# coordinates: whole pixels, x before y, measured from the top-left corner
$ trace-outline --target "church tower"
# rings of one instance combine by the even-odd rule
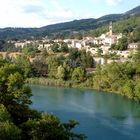
[[[109,35],[112,36],[112,22],[110,22],[109,27]]]

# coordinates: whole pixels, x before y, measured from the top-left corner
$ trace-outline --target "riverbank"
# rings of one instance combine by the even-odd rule
[[[111,93],[116,94],[127,97],[129,99],[137,101],[140,101],[140,99],[138,98],[131,98],[126,94],[124,94],[118,91],[114,91],[109,89],[101,89],[95,88],[92,84],[90,80],[85,81],[85,82],[80,83],[76,83],[71,80],[67,81],[62,80],[58,79],[53,79],[41,77],[36,77],[32,78],[28,78],[27,80],[27,83],[32,84],[38,85],[51,86],[61,87],[76,88],[80,88],[93,89],[99,91]]]
[[[84,82],[80,83],[76,83],[70,80],[68,81],[66,81],[58,79],[53,79],[41,77],[36,77],[32,78],[28,78],[27,81],[28,84],[39,85],[48,86],[61,87],[72,88],[87,89],[95,90],[103,92],[106,92],[114,94],[118,94],[122,95],[120,93],[116,91],[116,92],[113,91],[100,89],[94,88],[90,81],[88,80]]]
[[[55,86],[68,87],[72,87],[72,82],[70,81],[66,81],[58,79],[53,79],[47,78],[40,77],[36,78],[29,78],[27,79],[27,83],[32,84],[42,85],[51,86]]]
[[[40,85],[52,86],[67,87],[72,88],[70,87],[75,88],[90,88],[91,90],[91,87],[87,85],[87,82],[79,83],[75,83],[72,81],[71,80],[67,81],[62,80],[58,79],[53,79],[40,77],[36,77],[34,78],[29,78],[27,79],[27,83],[31,84]]]

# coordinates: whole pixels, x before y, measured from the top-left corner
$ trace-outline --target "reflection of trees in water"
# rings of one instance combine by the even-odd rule
[[[93,90],[77,89],[67,88],[47,87],[37,86],[33,86],[33,94],[35,90],[35,96],[41,96],[39,97],[44,99],[42,101],[47,100],[44,102],[50,102],[47,104],[58,106],[67,106],[65,107],[69,109],[67,110],[74,108],[78,111],[78,110],[91,113],[96,113],[98,116],[98,112],[100,115],[102,114],[108,117],[112,116],[112,118],[121,121],[125,121],[129,119],[130,117],[133,119],[139,119],[140,121],[140,107],[139,103],[129,100],[124,97],[115,94],[99,92]]]
[[[121,97],[121,96],[108,93],[109,94],[96,93],[98,94],[94,94],[93,98],[92,98],[97,110],[97,112],[99,111],[103,112],[102,111],[109,115],[110,115],[114,118],[118,120],[124,120],[128,118],[130,116],[132,116],[134,118],[140,119],[140,104],[136,102],[129,100],[124,97]]]

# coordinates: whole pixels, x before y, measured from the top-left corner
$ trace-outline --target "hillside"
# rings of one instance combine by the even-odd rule
[[[39,28],[8,28],[0,29],[0,39],[13,39],[17,38],[17,39],[37,37],[48,36],[58,36],[62,37],[64,36],[82,31],[87,31],[96,29],[99,27],[106,25],[111,21],[115,22],[118,21],[126,20],[126,18],[130,18],[133,16],[139,15],[140,13],[140,6],[137,7],[124,13],[118,14],[112,14],[103,16],[97,19],[92,18],[88,19],[75,20],[73,21],[62,23],[50,25]]]

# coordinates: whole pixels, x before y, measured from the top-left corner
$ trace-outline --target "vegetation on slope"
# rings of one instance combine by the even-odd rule
[[[59,119],[55,116],[48,114],[43,114],[34,110],[30,109],[29,106],[31,103],[30,97],[32,96],[30,87],[26,85],[25,84],[26,72],[18,66],[15,64],[11,64],[6,61],[2,59],[0,59],[0,78],[1,76],[0,83],[0,139],[5,140],[43,140],[47,139],[52,140],[61,140],[78,139],[82,139],[82,140],[86,137],[83,135],[74,133],[72,130],[78,123],[77,121],[71,120],[67,123],[61,123]]]
[[[69,54],[65,56],[59,55],[49,55],[49,54],[42,56],[42,55],[30,65],[24,65],[26,71],[26,75],[31,78],[27,81],[30,83],[42,84],[47,85],[63,86],[74,87],[80,87],[91,88],[99,90],[107,91],[117,93],[127,97],[135,100],[140,101],[140,64],[139,65],[140,59],[140,50],[138,47],[138,50],[136,54],[132,55],[131,61],[116,63],[118,62],[115,62],[101,66],[96,66],[96,69],[93,69],[94,65],[94,61],[92,56],[84,51],[78,51],[77,49],[73,49],[69,50]],[[87,68],[91,68],[92,70],[93,71],[89,72]],[[21,62],[19,66],[23,67],[23,65]],[[19,60],[22,60],[21,56]],[[15,62],[19,62],[17,61],[12,61]],[[25,63],[23,64],[28,64],[29,63]]]

